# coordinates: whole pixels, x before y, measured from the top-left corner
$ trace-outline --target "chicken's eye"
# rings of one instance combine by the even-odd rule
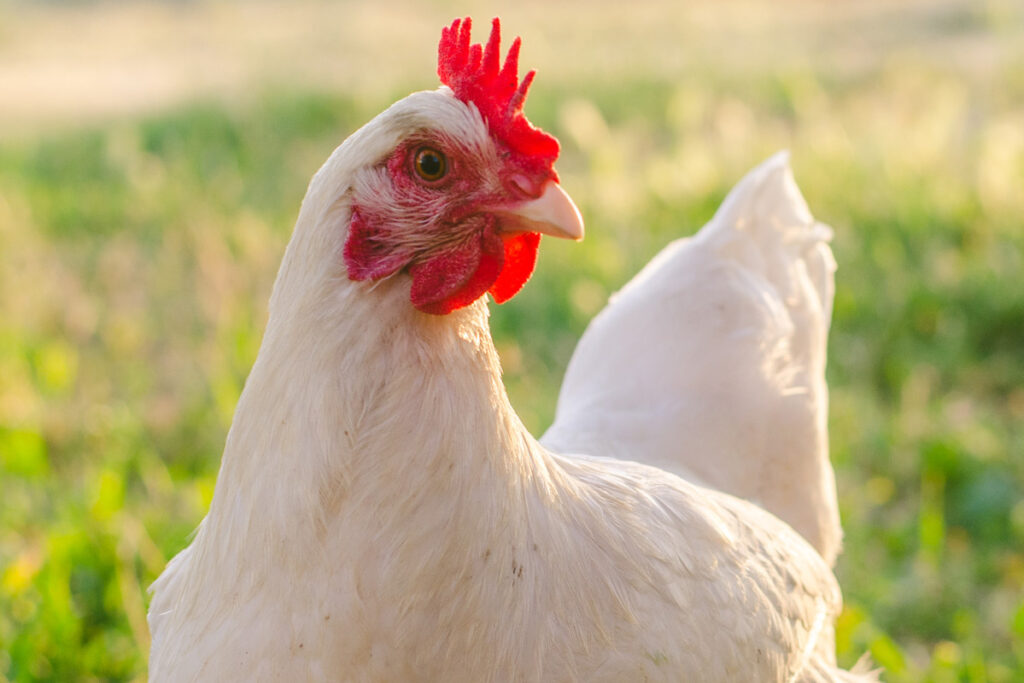
[[[423,179],[427,181],[436,181],[442,178],[446,174],[447,168],[447,163],[444,155],[439,151],[428,147],[424,147],[419,149],[416,153],[414,161],[414,167],[417,174]]]

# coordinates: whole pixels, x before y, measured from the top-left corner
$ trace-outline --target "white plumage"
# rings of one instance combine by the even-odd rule
[[[569,371],[557,419],[543,446],[527,432],[506,399],[483,299],[445,316],[425,315],[409,305],[410,279],[404,272],[375,282],[351,282],[339,254],[354,195],[406,136],[436,130],[492,155],[487,129],[476,110],[442,90],[409,95],[339,146],[311,183],[273,292],[266,335],[231,425],[213,503],[192,544],[174,559],[153,587],[151,681],[821,681],[870,680],[835,668],[833,626],[842,598],[827,561],[792,528],[759,506],[715,489],[751,497],[807,533],[831,561],[838,543],[832,477],[824,449],[823,345],[831,290],[831,263],[823,228],[812,222],[780,156],[742,182],[707,230],[690,242],[674,245],[623,291],[587,333]]]
[[[688,480],[758,503],[795,528],[832,564],[839,550],[841,535],[833,471],[828,457],[825,349],[832,305],[834,261],[827,243],[832,230],[814,221],[792,177],[786,153],[779,153],[750,173],[728,196],[717,214],[696,236],[672,243],[619,292],[590,325],[573,355],[562,387],[556,420],[541,442],[556,451],[575,451],[636,460],[671,471]]]

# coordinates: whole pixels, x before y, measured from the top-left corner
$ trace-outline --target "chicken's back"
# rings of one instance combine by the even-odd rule
[[[647,463],[675,473],[686,479],[760,504],[802,533],[831,565],[841,542],[833,469],[828,458],[825,347],[831,312],[834,262],[827,243],[831,229],[814,221],[794,181],[784,152],[756,168],[732,191],[712,221],[693,237],[673,242],[615,296],[589,326],[571,360],[560,395],[556,420],[541,442],[557,452],[583,452]]]

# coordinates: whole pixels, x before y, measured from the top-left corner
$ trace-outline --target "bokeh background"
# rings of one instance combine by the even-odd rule
[[[537,273],[520,297],[492,312],[493,327],[513,403],[537,434],[546,428],[573,343],[606,299],[670,239],[695,232],[742,173],[781,147],[791,148],[796,176],[816,217],[834,226],[838,287],[830,342],[831,440],[847,542],[837,570],[847,601],[837,632],[840,660],[847,665],[868,650],[893,681],[1024,681],[1024,7],[1021,1],[684,3],[669,0],[469,2],[269,2],[31,3],[0,0],[0,681],[143,680],[147,664],[146,588],[187,539],[209,505],[226,430],[262,334],[270,288],[308,179],[337,144],[386,105],[412,90],[433,88],[437,32],[456,15],[502,16],[507,33],[524,36],[523,62],[540,70],[528,107],[530,117],[564,142],[559,173],[585,214],[589,235],[582,245],[546,242]]]

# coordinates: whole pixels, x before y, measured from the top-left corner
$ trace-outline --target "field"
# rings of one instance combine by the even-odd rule
[[[668,241],[699,229],[740,175],[779,148],[791,148],[796,178],[817,218],[835,227],[837,291],[829,348],[830,436],[847,541],[837,569],[847,603],[836,634],[844,665],[868,650],[891,682],[1024,682],[1024,5],[1018,2],[856,4],[834,12],[808,2],[682,10],[669,3],[643,0],[628,5],[529,2],[503,15],[507,30],[524,36],[524,62],[540,70],[528,107],[531,120],[561,138],[561,181],[584,211],[589,236],[581,245],[545,242],[537,272],[519,297],[491,312],[512,403],[538,435],[550,421],[562,373],[578,336],[606,299]],[[289,12],[274,4],[50,5],[0,4],[0,382],[0,681],[140,680],[145,678],[147,587],[188,538],[208,507],[232,410],[259,346],[270,288],[308,179],[344,136],[406,92],[432,87],[436,31],[462,9],[444,2],[382,9],[368,3],[299,3]],[[472,2],[478,22],[498,11]]]

